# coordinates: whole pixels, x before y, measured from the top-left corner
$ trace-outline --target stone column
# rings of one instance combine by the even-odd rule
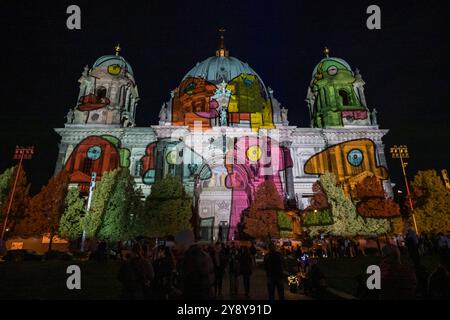
[[[285,167],[285,176],[286,192],[289,197],[288,201],[288,205],[291,206],[296,206],[295,194],[294,185],[294,181],[293,170],[292,166],[288,167]],[[291,148],[292,142],[290,141],[283,141],[281,144],[284,150],[283,151],[283,165],[286,166],[287,161],[292,162],[293,162],[292,157],[292,155],[290,160],[287,158],[292,154],[292,150]]]
[[[158,180],[163,178],[164,166],[165,168],[164,159],[164,150],[165,144],[163,143],[158,143],[156,149],[156,167],[155,180]]]
[[[54,173],[55,175],[64,167],[67,149],[68,147],[68,145],[64,143],[60,143],[59,145],[59,149],[57,159]]]

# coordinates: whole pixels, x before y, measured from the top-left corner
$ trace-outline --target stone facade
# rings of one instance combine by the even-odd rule
[[[376,118],[352,119],[341,98],[335,100],[336,105],[327,105],[325,98],[321,95],[332,82],[333,70],[328,74],[327,82],[318,85],[314,78],[306,96],[312,119],[312,127],[299,127],[288,124],[287,111],[274,97],[272,89],[265,87],[263,82],[249,66],[236,59],[232,60],[226,55],[207,60],[208,64],[199,64],[190,71],[183,80],[183,97],[177,88],[171,95],[171,99],[161,107],[159,124],[146,127],[135,127],[135,114],[138,98],[137,89],[130,66],[120,55],[103,57],[97,60],[92,69],[85,68],[80,81],[80,93],[75,107],[68,113],[66,127],[54,129],[61,137],[55,171],[65,168],[78,178],[77,184],[88,183],[93,166],[98,162],[99,151],[107,168],[127,167],[146,196],[151,193],[151,183],[169,173],[181,176],[186,189],[193,197],[204,236],[209,239],[234,238],[234,234],[229,231],[236,228],[238,221],[231,216],[238,214],[238,218],[253,200],[254,192],[265,176],[274,177],[279,192],[288,207],[306,208],[313,193],[312,187],[320,175],[305,172],[305,165],[309,159],[333,146],[355,140],[371,140],[376,148],[370,166],[387,167],[382,138],[389,130],[379,129]],[[359,73],[355,76],[349,66],[340,58],[339,63],[346,76],[340,87],[351,90],[351,100],[346,101],[352,109],[370,114],[363,92],[364,83]],[[178,119],[184,107],[189,115],[189,122],[178,121],[176,126],[172,123],[174,99],[176,99]],[[237,89],[242,90],[253,85],[262,86],[261,96],[255,100],[255,94],[249,91],[248,95],[238,96]],[[366,168],[352,174],[329,167],[346,182],[350,177],[374,170]],[[195,84],[201,83],[205,87],[218,89],[209,96],[195,91]],[[235,163],[240,160],[238,150],[240,142],[244,144],[247,158],[243,163]],[[256,141],[265,141],[270,147],[255,147],[253,155],[249,154],[250,146]],[[392,195],[392,189],[388,179],[383,178],[383,185],[387,194]],[[89,145],[91,138],[109,147],[107,152],[97,145]],[[106,112],[98,117],[96,122],[89,118],[100,112]],[[343,154],[343,158],[336,158],[332,161],[345,161],[350,155]],[[249,104],[258,100],[262,105],[254,108]],[[198,77],[197,82],[185,83],[192,77]],[[327,59],[326,66],[333,69],[333,62]],[[266,156],[269,160],[269,165],[261,162]],[[338,157],[339,153],[330,153],[329,157]],[[226,84],[231,82],[239,75],[233,86]],[[202,118],[196,128],[196,117]],[[322,103],[317,106],[316,99],[321,99]],[[105,168],[97,164],[100,172]],[[206,71],[208,75],[196,75]],[[329,117],[323,122],[320,117]],[[224,111],[227,118],[221,118]],[[273,120],[266,120],[269,114]]]

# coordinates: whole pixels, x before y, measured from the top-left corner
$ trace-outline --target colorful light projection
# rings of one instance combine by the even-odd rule
[[[327,172],[331,172],[335,174],[339,185],[343,186],[344,192],[348,195],[354,195],[355,185],[367,176],[374,176],[381,181],[388,179],[388,172],[386,168],[377,164],[376,155],[376,147],[373,141],[369,139],[357,139],[337,144],[329,147],[308,159],[304,166],[304,172],[308,174],[317,174],[321,175]]]
[[[110,99],[106,97],[106,92],[107,92],[106,88],[102,87],[101,87],[96,90],[96,94],[89,94],[81,97],[80,96],[78,109],[81,111],[91,111],[100,109],[105,107],[110,104]]]
[[[243,211],[250,206],[250,202],[254,200],[254,196],[258,187],[266,180],[271,179],[274,183],[281,198],[284,199],[284,191],[280,174],[287,168],[292,167],[293,163],[289,150],[279,145],[278,142],[268,137],[251,137],[247,136],[236,140],[234,144],[234,148],[230,151],[232,154],[227,155],[227,159],[233,159],[232,164],[226,164],[228,173],[226,180],[226,186],[232,190],[232,204],[230,222],[230,231],[229,238],[238,237],[237,230],[237,226],[241,221]]]
[[[261,128],[274,128],[271,101],[266,95],[263,85],[259,80],[257,76],[250,74],[240,74],[228,83],[227,88],[231,93],[230,101],[228,105],[229,123],[236,124],[247,124],[255,131]]]
[[[318,64],[313,73],[313,80],[310,87],[315,96],[314,105],[310,106],[314,122],[314,127],[339,127],[348,124],[352,124],[369,125],[367,109],[362,103],[358,91],[355,87],[356,79],[349,65],[341,59],[335,58],[325,58]]]
[[[330,204],[329,203],[326,195],[319,181],[318,181],[313,184],[313,190],[314,194],[310,202],[310,204],[304,211],[304,215],[302,221],[302,225],[306,227],[317,226],[332,225],[334,222]]]
[[[357,201],[356,208],[359,215],[368,218],[392,218],[400,215],[400,206],[392,199],[386,197],[385,193],[380,180],[374,176],[366,176],[363,180],[356,184],[353,199]]]
[[[163,139],[150,143],[146,148],[145,154],[141,159],[141,170],[142,182],[147,185],[152,185],[156,180],[164,177],[168,174],[185,178],[193,178],[197,173],[200,180],[208,180],[211,176],[211,170],[202,157],[183,142],[178,140]]]
[[[210,119],[218,117],[218,111],[217,109],[219,105],[216,100],[211,98],[215,93],[217,87],[213,84],[203,79],[190,77],[184,80],[176,90],[172,105],[172,124],[178,126],[189,126],[192,130],[194,127],[194,122],[202,123],[202,128],[210,128],[211,126]]]
[[[130,151],[125,148],[121,148],[121,143],[119,139],[113,136],[107,135],[101,136],[90,136],[82,140],[74,149],[65,164],[65,170],[70,173],[70,183],[79,183],[81,192],[89,185],[91,172],[97,172],[97,179],[100,180],[103,173],[109,171],[111,171],[120,167],[129,167],[130,161]]]
[[[188,126],[192,129],[199,127],[194,127],[195,122],[201,123],[201,128],[206,129],[215,124],[226,125],[237,125],[252,128],[255,132],[260,128],[274,128],[273,119],[273,114],[271,101],[267,96],[263,86],[257,76],[250,74],[241,74],[229,82],[221,84],[217,86],[201,78],[190,77],[184,80],[175,91],[172,106],[172,124],[178,126]],[[226,113],[226,119],[219,119],[221,110]]]

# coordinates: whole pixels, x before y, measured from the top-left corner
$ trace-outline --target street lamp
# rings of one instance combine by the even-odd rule
[[[409,157],[408,149],[406,145],[399,145],[401,146],[394,145],[394,146],[390,148],[390,151],[392,158],[399,158],[400,160],[406,188],[409,201],[410,208],[412,213],[413,221],[416,234],[418,234],[418,230],[414,212],[414,209],[410,192],[409,186],[405,169],[408,163],[403,160],[404,159],[408,159]]]
[[[5,218],[0,239],[4,241],[4,238],[5,232],[9,230],[8,228],[7,230],[7,224],[13,201],[20,170],[21,170],[22,162],[25,159],[31,159],[34,153],[34,147],[22,147],[16,146],[15,152],[13,158],[13,159],[18,160],[19,160],[19,164],[17,169],[15,178],[11,194],[9,201]]]
[[[89,192],[86,208],[86,215],[90,213],[89,212],[91,205],[94,190],[96,183],[97,172],[91,172],[91,176]],[[86,234],[86,230],[87,229],[83,228],[80,251],[83,252],[84,252],[85,248]]]

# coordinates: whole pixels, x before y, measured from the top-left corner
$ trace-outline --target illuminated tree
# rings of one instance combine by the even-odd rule
[[[400,207],[393,199],[385,197],[385,193],[380,181],[377,177],[373,176],[371,177],[366,177],[356,185],[356,198],[358,201],[356,206],[358,214],[367,218],[385,218],[400,216]]]
[[[320,181],[316,181],[313,185],[312,189],[314,193],[309,205],[303,212],[303,218],[302,222],[305,227],[317,226],[321,226],[333,224],[333,219],[330,206],[327,199],[326,195],[321,186]]]
[[[59,234],[62,238],[71,240],[75,240],[79,238],[82,234],[82,230],[81,223],[82,218],[85,214],[85,202],[80,195],[78,188],[70,188],[67,193],[65,209],[60,221],[59,226]]]
[[[82,220],[82,226],[85,230],[88,238],[95,238],[102,223],[104,217],[105,211],[107,205],[113,189],[115,183],[118,170],[103,173],[102,178],[96,185],[93,195],[90,209],[89,211]]]
[[[397,217],[390,219],[391,227],[391,232],[395,234],[404,234],[405,230],[405,223],[403,219],[403,217]]]
[[[26,174],[22,165],[19,172],[16,186],[8,220],[7,228],[10,230],[8,234],[15,234],[19,233],[18,226],[25,217],[27,207],[29,203],[30,199],[29,193],[30,185],[27,180]],[[8,206],[12,193],[13,186],[17,171],[19,167],[16,166],[5,170],[1,176],[0,182],[0,186],[2,194],[0,195],[2,202],[0,223],[2,227],[6,216]]]
[[[114,186],[111,191],[105,210],[100,228],[98,232],[98,237],[109,242],[116,242],[122,240],[128,240],[131,222],[132,222],[132,218],[130,210],[135,187],[134,179],[127,168],[121,168],[116,177]]]
[[[356,208],[351,199],[345,195],[343,190],[336,185],[336,178],[333,173],[326,172],[320,179],[320,183],[326,195],[331,208],[333,219],[333,224],[326,226],[315,226],[306,228],[313,235],[323,232],[338,236],[372,235],[381,234],[388,232],[390,228],[389,220],[383,219],[363,218],[356,213]]]
[[[1,174],[0,175],[0,208],[4,208],[3,207],[7,202],[10,189],[10,185],[13,178],[14,171],[14,167],[11,167],[7,169]]]
[[[278,236],[279,232],[277,212],[285,208],[283,202],[279,195],[273,180],[266,180],[257,188],[254,200],[251,205],[248,211],[243,218],[243,231],[248,235],[254,238],[263,238],[269,236]]]
[[[450,231],[450,190],[446,188],[442,180],[437,174],[435,170],[427,170],[425,171],[419,171],[415,176],[411,184],[413,190],[413,194],[415,205],[415,209],[414,211],[419,232],[436,233],[441,232],[446,233]]]
[[[131,199],[131,201],[129,210],[131,218],[131,222],[129,226],[128,234],[130,239],[133,238],[144,235],[144,230],[142,222],[144,213],[144,201],[141,200],[144,198],[141,188],[134,189]]]
[[[146,198],[144,212],[140,218],[142,229],[142,235],[152,237],[160,237],[170,235],[174,235],[182,230],[193,229],[190,221],[192,217],[192,198],[187,197],[185,190],[180,178],[169,175],[163,179],[157,180],[153,186],[150,195]]]
[[[25,219],[21,223],[21,232],[27,235],[42,235],[45,233],[49,233],[49,251],[51,250],[53,238],[57,233],[61,216],[65,208],[65,202],[69,180],[69,175],[67,171],[62,170],[56,176],[51,177],[47,185],[43,186],[40,192],[37,194],[30,200]]]

